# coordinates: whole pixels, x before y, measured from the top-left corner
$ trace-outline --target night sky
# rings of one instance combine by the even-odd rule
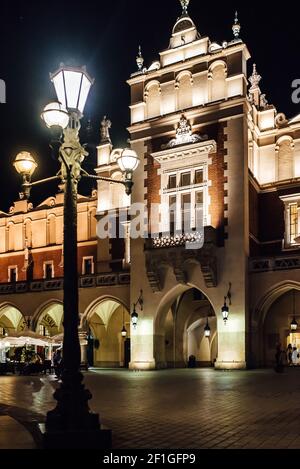
[[[1,51],[0,78],[5,80],[7,88],[7,104],[0,104],[1,163],[0,180],[0,210],[7,211],[17,197],[20,189],[18,177],[10,164],[20,150],[32,151],[40,163],[34,177],[45,177],[55,173],[59,166],[52,160],[48,148],[49,134],[40,119],[41,108],[55,97],[54,89],[49,80],[49,72],[55,71],[61,62],[87,66],[88,71],[96,80],[88,101],[82,126],[82,143],[86,140],[85,131],[87,119],[91,119],[94,131],[90,139],[91,143],[99,144],[99,126],[102,115],[107,114],[113,122],[112,136],[115,146],[124,145],[128,137],[126,127],[129,123],[129,88],[125,81],[136,68],[135,60],[138,44],[142,45],[145,65],[149,66],[168,45],[173,25],[182,11],[178,0],[151,0],[67,1],[40,1],[1,1],[0,47]],[[254,60],[263,79],[261,89],[267,93],[267,99],[277,107],[278,111],[287,113],[290,118],[300,112],[300,107],[291,102],[291,82],[300,76],[299,24],[300,8],[297,1],[289,2],[282,6],[270,8],[270,2],[250,1],[205,2],[201,0],[191,0],[189,12],[202,36],[206,35],[219,42],[232,39],[231,28],[235,12],[238,8],[242,31],[242,38],[247,44],[252,57],[249,63],[249,70]],[[52,193],[54,188],[50,186],[35,193],[34,201],[41,201]],[[96,165],[93,153],[84,166],[90,170]],[[81,192],[86,194],[90,188],[82,186]]]

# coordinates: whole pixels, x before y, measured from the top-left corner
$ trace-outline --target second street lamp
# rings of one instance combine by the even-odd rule
[[[36,166],[34,159],[27,156],[24,160],[18,155],[14,164],[17,170],[23,176],[23,197],[28,198],[32,187],[56,179],[61,179],[64,185],[64,239],[63,243],[64,255],[64,317],[63,321],[64,329],[63,352],[64,369],[62,375],[62,383],[54,394],[57,404],[56,408],[47,414],[44,437],[44,444],[46,448],[109,448],[111,444],[111,436],[110,431],[102,431],[98,415],[91,413],[87,402],[93,397],[83,384],[83,376],[80,371],[81,353],[78,331],[79,317],[79,304],[77,261],[77,207],[78,185],[81,178],[85,177],[124,185],[127,194],[131,194],[133,183],[132,178],[134,169],[139,165],[139,159],[135,152],[129,149],[123,150],[120,157],[120,167],[124,174],[124,180],[118,181],[89,174],[82,169],[81,165],[88,154],[79,139],[80,121],[93,80],[88,75],[85,68],[72,68],[61,65],[58,71],[51,76],[56,90],[59,102],[46,106],[42,114],[42,118],[53,134],[53,139],[51,147],[61,165],[59,173],[54,177],[31,183],[31,177]]]

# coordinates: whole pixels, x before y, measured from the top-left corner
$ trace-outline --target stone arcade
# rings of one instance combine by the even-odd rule
[[[138,70],[127,80],[131,90],[131,124],[129,129],[131,145],[142,160],[134,179],[133,196],[128,197],[118,188],[101,181],[91,197],[78,197],[79,230],[78,234],[81,329],[82,338],[88,337],[87,345],[82,341],[82,359],[96,366],[119,367],[148,370],[156,368],[186,366],[189,356],[194,355],[199,366],[214,366],[218,369],[239,369],[272,365],[276,343],[300,345],[300,330],[291,334],[290,325],[294,317],[300,325],[300,236],[300,116],[289,119],[268,102],[260,87],[261,78],[254,64],[248,77],[247,64],[251,56],[241,36],[241,27],[236,15],[232,29],[232,40],[219,44],[200,34],[188,11],[188,1],[182,1],[182,14],[175,23],[168,48],[159,54],[159,59],[147,68],[140,49],[137,59]],[[59,193],[35,208],[25,200],[16,201],[8,214],[0,213],[0,335],[29,328],[52,336],[62,332],[62,284],[63,280],[62,219],[63,194]],[[150,230],[157,234],[150,239],[130,238],[130,216],[124,224],[125,239],[99,239],[97,226],[106,215],[120,209],[127,214],[131,204],[144,204],[150,214],[154,203],[172,207]],[[109,132],[111,124],[106,118],[102,121],[101,140],[98,149],[97,175],[121,178]],[[181,230],[184,208],[188,206],[189,233],[196,226],[199,203],[202,207],[204,238],[199,246],[196,234],[192,240]],[[136,329],[131,325],[130,312],[142,289],[144,309],[138,309],[139,319]],[[231,298],[228,321],[225,326],[221,312],[230,285]],[[207,321],[211,330],[209,339],[203,334]],[[121,333],[124,326],[127,332],[126,340]]]

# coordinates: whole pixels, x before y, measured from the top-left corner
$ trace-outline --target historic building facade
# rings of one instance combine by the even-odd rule
[[[132,369],[148,369],[185,366],[192,354],[200,366],[213,366],[217,369],[244,369],[251,366],[268,366],[273,364],[276,344],[300,346],[300,335],[289,327],[293,319],[300,321],[299,269],[300,265],[300,116],[290,120],[268,103],[260,88],[261,79],[255,66],[248,77],[249,50],[240,37],[240,28],[237,16],[233,26],[233,40],[219,44],[200,34],[187,11],[188,1],[181,1],[183,10],[173,29],[169,46],[149,68],[145,68],[141,50],[137,58],[138,70],[128,81],[131,92],[131,124],[129,128],[131,146],[139,155],[141,163],[134,177],[135,183],[131,197],[126,196],[121,186],[99,181],[97,191],[89,198],[78,197],[79,232],[79,272],[81,333],[94,339],[88,347],[83,347],[83,357],[88,351],[90,363],[101,366],[121,366],[129,364]],[[0,215],[0,331],[17,331],[28,326],[36,331],[54,335],[62,330],[62,299],[63,265],[62,238],[62,193],[35,208],[23,200],[16,202],[10,213]],[[119,150],[114,148],[109,136],[110,123],[104,118],[98,152],[97,175],[121,178],[116,159]],[[139,318],[136,328],[130,324],[130,313],[135,302]],[[230,317],[225,325],[221,311],[226,296]],[[136,302],[142,289],[143,308]],[[112,230],[110,220],[116,220],[116,229]],[[209,338],[204,333],[208,323],[210,330]],[[137,216],[137,207],[142,207],[142,216]],[[120,333],[125,325],[127,338]],[[142,236],[133,236],[138,228]]]

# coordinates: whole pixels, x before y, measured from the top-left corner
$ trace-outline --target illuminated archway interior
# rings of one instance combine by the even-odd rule
[[[161,317],[157,322],[156,360],[160,367],[178,368],[187,366],[190,356],[195,357],[195,365],[198,367],[205,367],[212,366],[217,357],[217,320],[211,304],[205,295],[199,290],[192,288],[177,297],[167,312],[163,312]],[[205,337],[205,328],[208,322],[210,330],[210,337]]]
[[[102,301],[94,307],[89,316],[88,323],[93,341],[93,365],[99,367],[112,367],[112,368],[128,366],[128,357],[126,357],[126,345],[130,350],[130,315],[125,307],[115,300],[111,299],[107,299]],[[122,333],[123,325],[127,332],[126,337],[122,337]]]
[[[7,305],[0,308],[0,330],[1,336],[3,332],[9,335],[15,333],[22,332],[26,327],[26,322],[24,317],[20,311],[16,308],[10,305]]]
[[[48,336],[52,337],[62,333],[63,331],[63,305],[58,303],[52,303],[43,309],[43,310],[39,317],[36,328],[36,332],[39,334]]]
[[[265,319],[263,331],[263,339],[264,361],[264,366],[274,366],[275,362],[276,345],[281,344],[282,350],[286,350],[289,344],[297,348],[300,352],[300,291],[293,289],[283,294],[278,298],[274,302],[269,309]],[[298,327],[292,334],[291,329],[291,323],[295,317]]]

